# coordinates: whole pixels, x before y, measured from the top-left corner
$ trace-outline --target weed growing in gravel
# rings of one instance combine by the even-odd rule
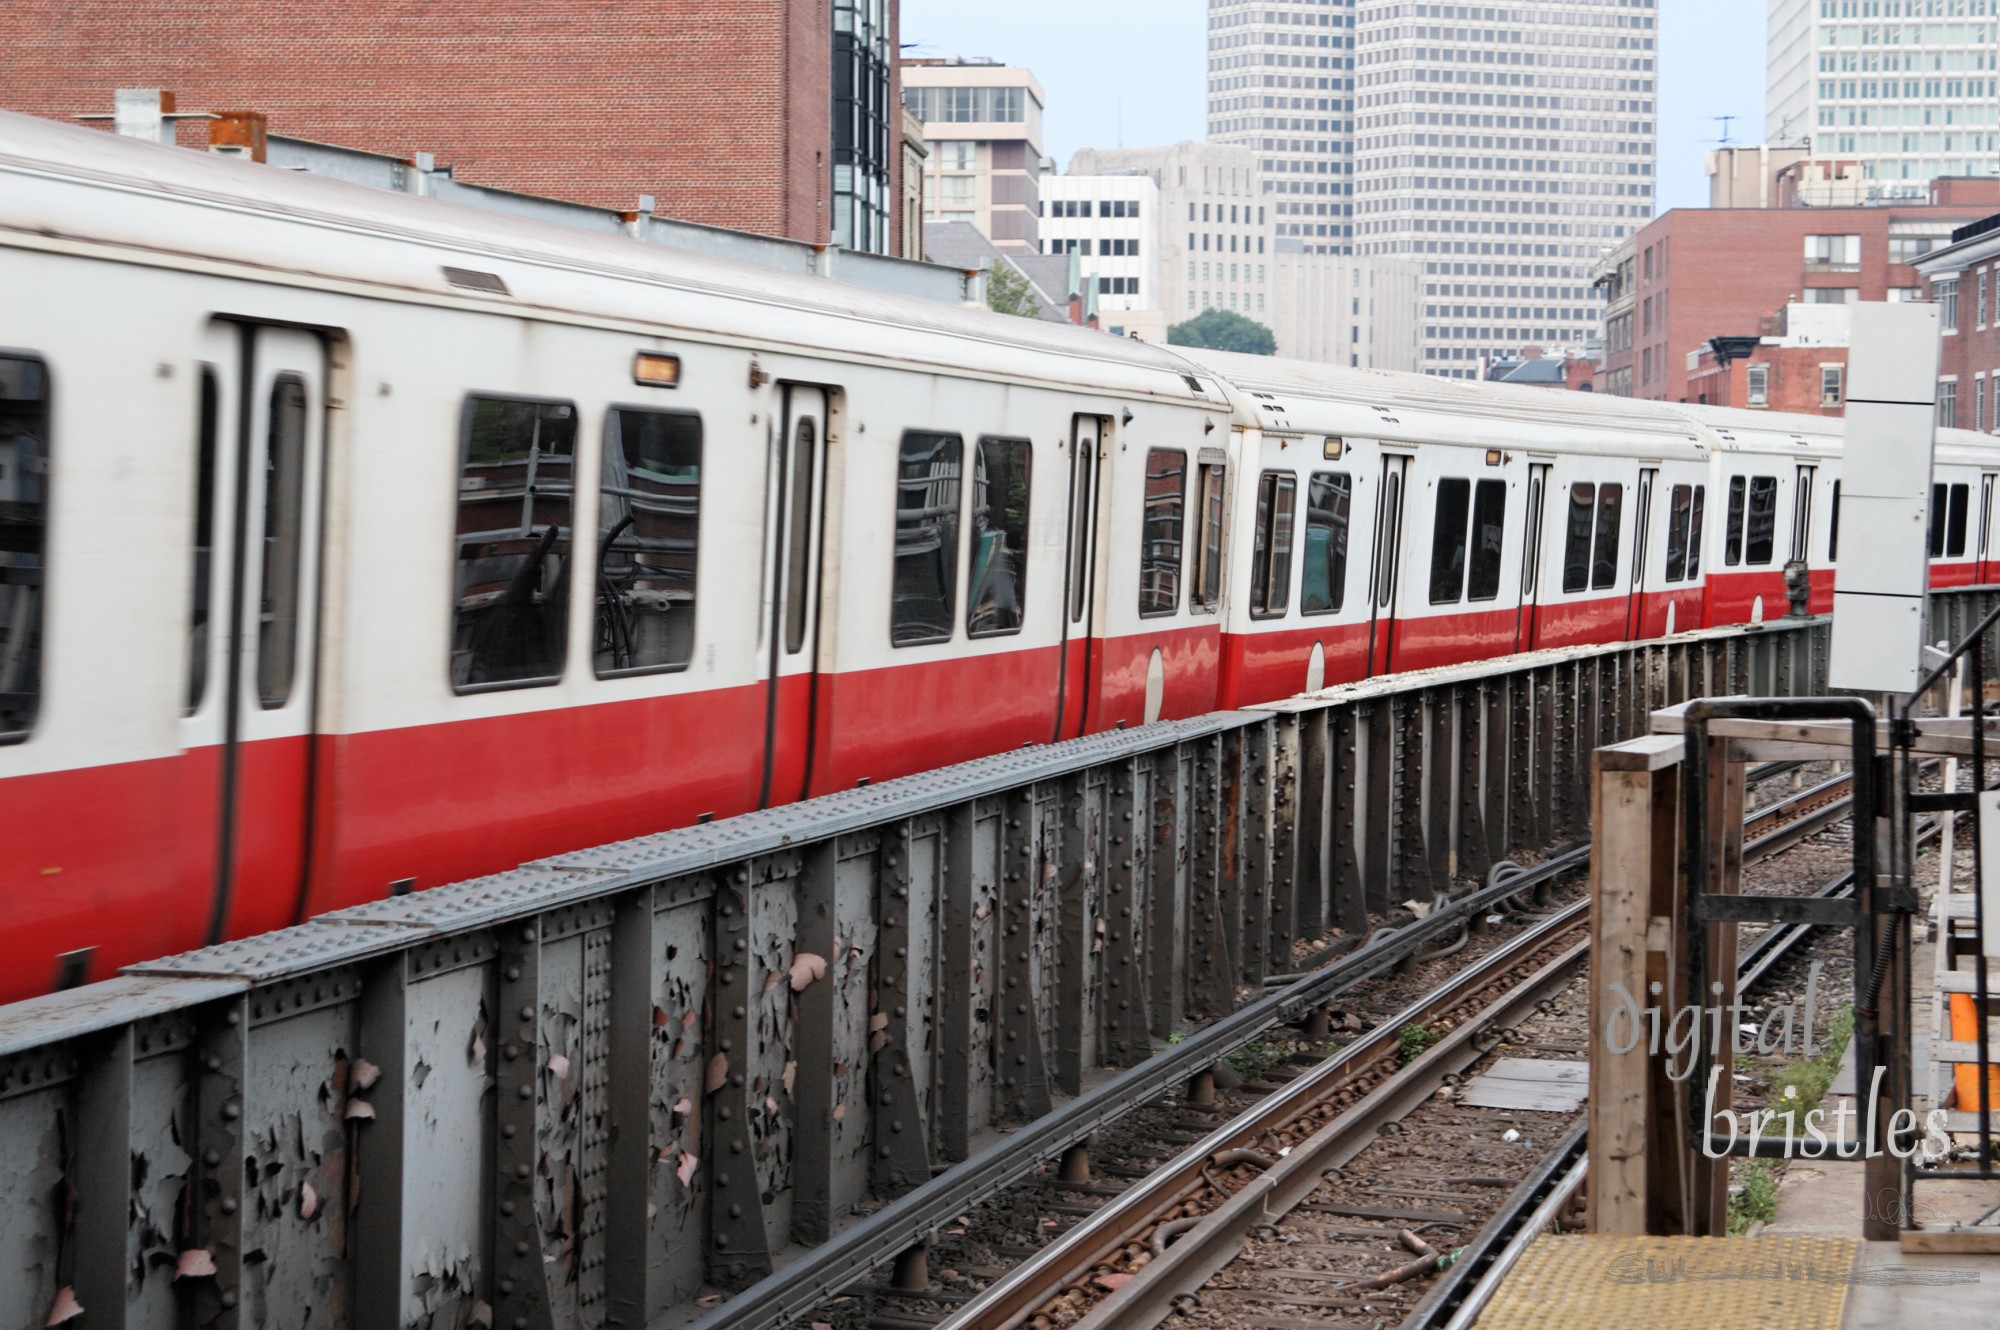
[[[1256,1078],[1278,1058],[1280,1052],[1272,1044],[1255,1041],[1225,1059],[1235,1070],[1246,1078]]]
[[[1741,1236],[1756,1223],[1769,1221],[1774,1217],[1777,1195],[1776,1177],[1767,1160],[1754,1159],[1737,1165],[1741,1181],[1730,1188],[1727,1231],[1730,1236]]]
[[[1851,1003],[1838,1008],[1831,1019],[1828,1038],[1817,1054],[1793,1061],[1780,1072],[1773,1082],[1773,1105],[1780,1113],[1795,1109],[1798,1122],[1803,1123],[1806,1114],[1819,1106],[1836,1073],[1853,1030],[1854,1022]]]
[[[1419,1057],[1437,1042],[1439,1034],[1427,1026],[1413,1023],[1403,1027],[1399,1033],[1398,1049],[1399,1061],[1402,1065],[1407,1065]]]

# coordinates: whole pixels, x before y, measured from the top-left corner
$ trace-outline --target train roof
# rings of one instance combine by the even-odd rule
[[[1386,370],[1356,368],[1183,347],[1187,357],[1236,387],[1257,414],[1238,422],[1277,432],[1320,433],[1404,442],[1442,442],[1468,446],[1664,457],[1699,457],[1709,438],[1701,426],[1654,403],[1613,396],[1441,378]]]
[[[268,280],[364,288],[428,302],[500,307],[520,314],[614,320],[853,359],[902,361],[1005,377],[1040,379],[1121,394],[1169,395],[1228,409],[1215,386],[1198,387],[1187,364],[1163,348],[1090,330],[843,285],[822,279],[481,210],[221,156],[159,145],[10,112],[0,114],[0,238],[14,232],[15,244],[79,243],[114,246],[136,261],[252,269]],[[503,292],[470,292],[447,277],[447,266],[499,277]]]

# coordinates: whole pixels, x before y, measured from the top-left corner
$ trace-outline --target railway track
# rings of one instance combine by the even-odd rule
[[[1100,1103],[1094,1128],[1057,1145],[1043,1122],[1018,1135],[1017,1151],[1039,1157],[978,1195],[957,1200],[927,1258],[907,1246],[890,1280],[869,1281],[864,1268],[827,1280],[827,1248],[780,1273],[794,1281],[790,1308],[726,1303],[701,1328],[814,1323],[840,1330],[1062,1330],[1155,1325],[1177,1310],[1222,1324],[1270,1327],[1341,1324],[1331,1313],[1440,1326],[1509,1260],[1510,1244],[1536,1212],[1560,1205],[1580,1174],[1581,1116],[1533,1134],[1541,1151],[1481,1122],[1482,1112],[1457,1104],[1450,1086],[1498,1046],[1583,1062],[1587,900],[1577,899],[1537,918],[1481,956],[1459,961],[1441,983],[1385,1008],[1361,986],[1468,947],[1474,925],[1508,902],[1541,902],[1551,883],[1588,862],[1585,844],[1528,869],[1503,864],[1483,890],[1363,951],[1348,955],[1196,1037],[1210,1042],[1187,1067],[1212,1066],[1267,1037],[1288,998],[1293,1019],[1338,1002],[1369,1027],[1329,1055],[1260,1061],[1244,1085],[1216,1087],[1197,1071],[1122,1104]],[[1851,795],[1836,777],[1746,817],[1746,860],[1773,855],[1838,818]],[[1418,1303],[1374,1289],[1333,1291],[1380,1278],[1363,1258],[1398,1240],[1405,1262],[1444,1272],[1400,1292],[1424,1291]],[[1760,977],[1803,936],[1803,930],[1774,930],[1745,950],[1744,970]],[[1250,1285],[1195,1294],[1226,1268]],[[1353,1258],[1328,1269],[1332,1252]]]

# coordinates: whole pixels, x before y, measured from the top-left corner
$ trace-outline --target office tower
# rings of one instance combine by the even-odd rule
[[[1590,286],[1597,261],[1651,218],[1655,194],[1657,0],[1521,0],[1504,6],[1358,0],[1355,53],[1355,246],[1358,254],[1421,283],[1415,367],[1448,377],[1477,377],[1482,361],[1537,347],[1551,351],[1580,350],[1600,311]]]
[[[1356,0],[1210,0],[1208,26],[1208,141],[1252,150],[1262,177],[1261,187],[1277,239],[1297,242],[1306,253],[1350,253],[1353,240],[1353,156]]]
[[[2000,8],[1990,0],[1771,0],[1768,27],[1766,141],[1775,146],[1808,146],[1816,158],[1859,162],[1863,181],[1874,182],[1873,198],[1922,198],[1928,182],[1939,177],[1992,175],[2000,170]]]

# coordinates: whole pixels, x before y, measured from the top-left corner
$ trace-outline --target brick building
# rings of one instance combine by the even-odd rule
[[[1657,400],[1697,400],[1689,379],[1699,353],[1714,337],[1760,334],[1764,319],[1792,303],[1829,304],[1924,298],[1915,260],[1949,243],[1953,230],[2000,208],[2000,179],[1936,180],[1924,202],[1892,201],[1865,207],[1788,207],[1670,210],[1601,262],[1597,281],[1606,302],[1604,391]]]
[[[116,87],[169,88],[184,111],[246,108],[266,113],[271,132],[405,157],[428,151],[463,181],[623,210],[650,195],[660,213],[686,220],[886,253],[899,253],[901,146],[896,76],[897,0],[605,0],[553,8],[536,0],[390,0],[265,7],[202,2],[157,6],[14,1],[0,8],[0,107],[62,119],[109,111]]]
[[[1919,265],[1931,295],[1940,304],[1941,346],[1938,412],[1940,425],[2000,433],[2000,215],[1992,215],[1957,229],[1948,245],[1929,254]]]
[[[1836,416],[1844,414],[1846,377],[1851,320],[1847,305],[1790,304],[1764,320],[1765,328],[1756,335],[1716,335],[1694,353],[1688,371],[1688,400],[1702,403],[1792,413]]]

